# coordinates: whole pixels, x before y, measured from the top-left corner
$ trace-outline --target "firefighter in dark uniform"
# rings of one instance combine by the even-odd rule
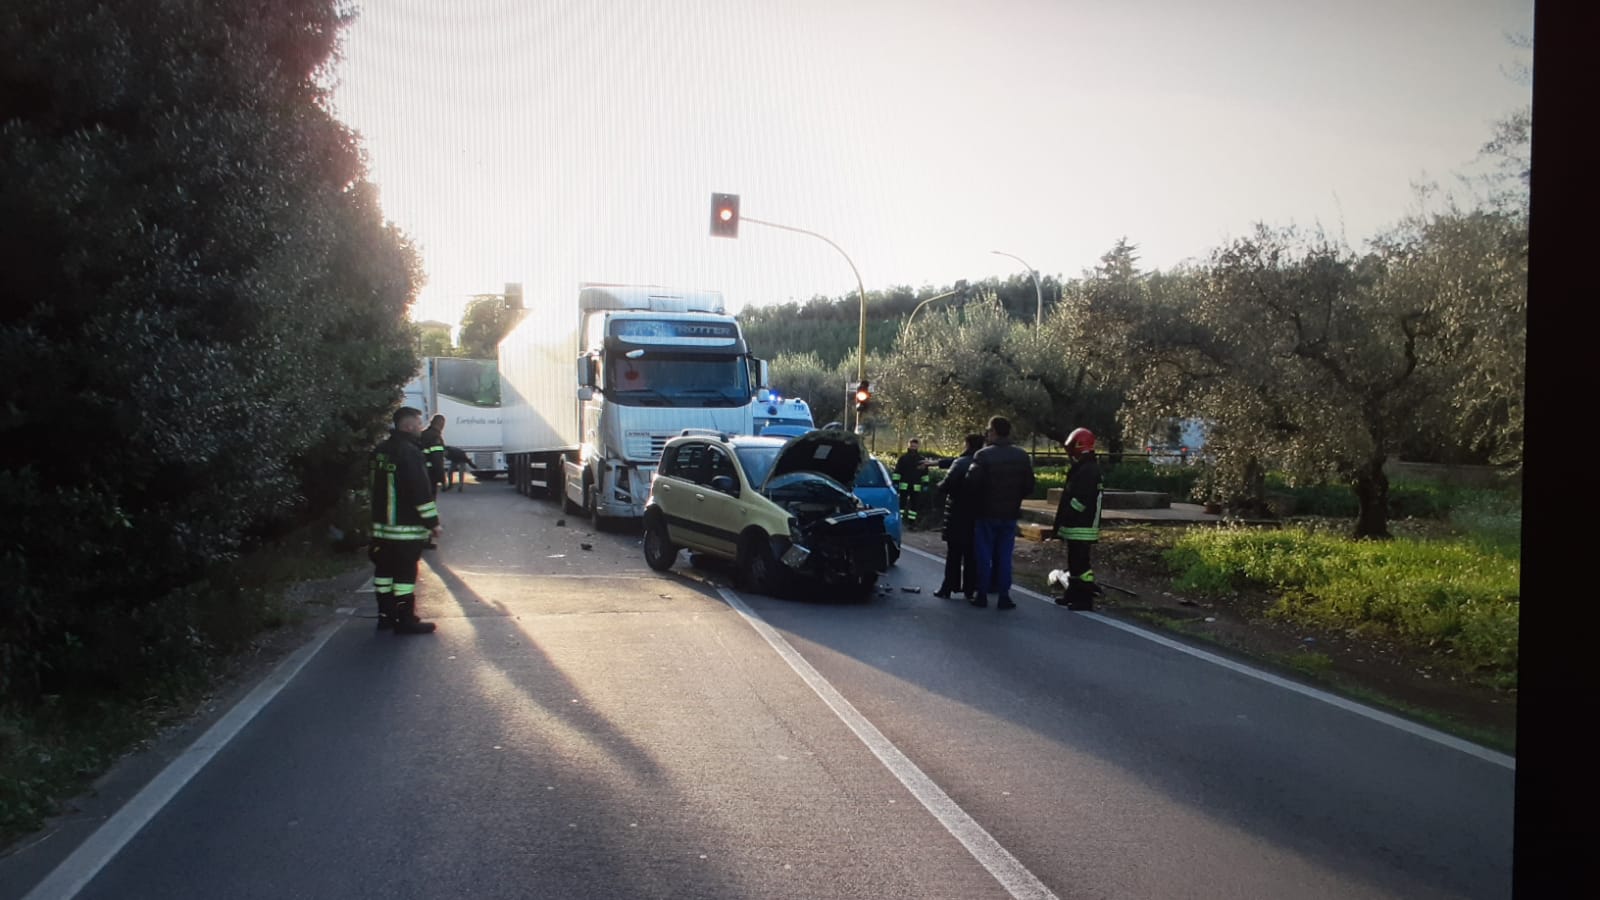
[[[394,431],[373,451],[371,478],[372,530],[371,557],[375,567],[374,583],[379,609],[377,628],[400,634],[421,634],[435,631],[434,623],[421,621],[415,613],[415,588],[419,562],[424,546],[442,530],[419,439],[422,413],[414,408],[403,407],[394,413]]]
[[[447,419],[441,414],[436,414],[432,419],[428,428],[422,431],[419,437],[419,442],[426,465],[431,488],[431,497],[436,500],[441,487],[447,481],[446,460],[446,448],[443,442],[443,434]],[[431,537],[424,545],[424,549],[437,549],[437,545]]]
[[[1067,546],[1067,571],[1051,572],[1051,582],[1064,587],[1064,593],[1054,602],[1073,609],[1092,609],[1094,598],[1099,592],[1091,565],[1091,548],[1098,540],[1103,498],[1103,481],[1095,450],[1095,436],[1088,429],[1079,427],[1070,433],[1063,445],[1070,460],[1066,480],[1053,523],[1054,532]]]
[[[907,526],[915,530],[919,527],[919,520],[925,512],[927,498],[931,497],[931,479],[927,471],[930,458],[920,452],[918,438],[908,440],[906,452],[897,459],[893,473],[901,499],[901,511]]]
[[[422,431],[419,437],[420,446],[427,465],[428,476],[431,484],[431,494],[436,499],[440,486],[446,483],[446,450],[443,439],[446,420],[443,414],[433,416],[428,428]]]

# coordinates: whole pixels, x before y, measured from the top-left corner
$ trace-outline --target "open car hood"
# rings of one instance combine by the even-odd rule
[[[864,456],[864,451],[858,437],[852,433],[835,429],[818,429],[790,439],[783,447],[766,480],[767,485],[782,476],[800,472],[815,472],[826,476],[848,489],[852,487]]]

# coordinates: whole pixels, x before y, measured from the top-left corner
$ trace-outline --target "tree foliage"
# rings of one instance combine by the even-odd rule
[[[1082,338],[1085,304],[1081,296],[1069,296],[1053,308],[1041,329],[1008,313],[993,293],[963,307],[920,316],[884,361],[878,385],[885,412],[906,430],[949,437],[975,431],[992,415],[1006,415],[1018,436],[1038,434],[1059,442],[1076,426],[1084,425],[1110,432],[1117,403],[1107,390],[1106,371],[1099,365],[1092,342]]]
[[[460,334],[460,344],[457,355],[467,358],[484,359],[495,359],[498,355],[498,344],[518,321],[516,311],[508,308],[505,296],[500,293],[475,296],[469,303],[463,315]]]
[[[10,4],[0,14],[0,209],[4,307],[0,307],[0,482],[12,512],[0,526],[0,691],[16,696],[159,663],[162,652],[194,635],[186,610],[157,607],[158,599],[214,562],[230,558],[248,537],[278,528],[345,489],[417,359],[404,314],[421,276],[416,253],[405,238],[384,222],[354,135],[328,112],[321,76],[350,13],[332,0],[290,0],[274,4],[161,0],[138,4],[63,0]]]
[[[1505,393],[1475,396],[1493,382],[1472,346],[1493,326],[1509,328],[1516,315],[1517,273],[1500,252],[1477,279],[1460,255],[1466,245],[1484,252],[1484,243],[1459,244],[1454,226],[1435,220],[1375,242],[1372,250],[1360,255],[1321,236],[1259,226],[1253,235],[1222,246],[1180,289],[1130,310],[1129,351],[1147,362],[1131,390],[1124,418],[1141,420],[1188,411],[1207,419],[1215,489],[1233,497],[1258,498],[1268,466],[1301,480],[1335,479],[1353,486],[1359,505],[1357,536],[1387,537],[1388,483],[1383,467],[1405,436],[1422,427],[1441,433],[1464,418],[1510,417]],[[1511,366],[1512,345],[1505,346],[1501,358]]]

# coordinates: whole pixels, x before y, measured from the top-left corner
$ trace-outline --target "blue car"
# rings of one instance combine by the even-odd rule
[[[888,468],[882,461],[869,457],[858,472],[852,492],[870,507],[885,509],[890,512],[884,527],[894,541],[894,556],[897,561],[901,545],[902,529],[899,496],[891,480]]]
[[[793,437],[803,435],[813,430],[814,426],[799,424],[771,424],[766,426],[759,432],[760,436],[769,437]]]

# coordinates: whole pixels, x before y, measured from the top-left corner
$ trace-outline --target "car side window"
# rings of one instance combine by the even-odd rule
[[[724,477],[731,479],[733,486],[731,493],[738,495],[738,474],[731,459],[726,452],[715,446],[707,448],[707,459],[705,484],[710,485],[715,478]]]
[[[706,445],[701,443],[687,443],[679,446],[673,456],[671,468],[666,472],[669,476],[697,483],[703,483],[702,475],[704,467]]]

